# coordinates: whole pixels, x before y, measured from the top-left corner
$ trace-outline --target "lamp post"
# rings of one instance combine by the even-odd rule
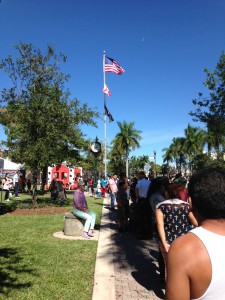
[[[156,168],[156,150],[154,150],[153,154],[154,152],[154,158],[155,172],[155,177],[157,177]]]

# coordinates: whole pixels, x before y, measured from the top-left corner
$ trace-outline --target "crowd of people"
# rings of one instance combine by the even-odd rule
[[[7,202],[9,202],[12,197],[16,199],[20,198],[19,193],[20,192],[26,192],[30,194],[31,194],[31,180],[29,179],[25,179],[23,175],[19,172],[21,171],[16,171],[14,175],[12,176],[8,173],[5,174],[4,178],[0,179],[0,182],[1,190],[5,192],[4,200]],[[13,195],[12,193],[13,191]]]
[[[225,172],[217,168],[208,168],[194,173],[190,179],[178,174],[172,178],[162,177],[155,178],[146,176],[144,171],[139,172],[137,177],[130,179],[123,174],[110,176],[107,180],[104,176],[98,180],[96,188],[92,177],[86,181],[80,180],[73,196],[73,215],[85,220],[82,237],[87,240],[93,238],[96,215],[93,211],[89,210],[84,191],[88,191],[90,196],[110,197],[110,204],[109,208],[112,212],[116,211],[118,228],[121,233],[132,232],[136,235],[137,239],[148,239],[157,238],[159,246],[159,252],[158,261],[161,278],[166,282],[166,300],[205,299],[225,299],[225,287],[224,283],[225,271],[225,261],[223,257],[225,245]],[[20,175],[17,171],[12,179],[7,173],[1,183],[5,194],[5,201],[9,201],[10,189],[14,188],[15,197],[19,197]],[[59,181],[53,180],[50,189],[53,195],[55,189],[62,192],[65,197],[66,187],[63,183],[59,186]],[[28,192],[31,187],[31,183],[27,182]]]
[[[148,239],[157,238],[159,245],[159,255],[158,259],[161,278],[166,282],[166,300],[205,299],[225,299],[225,287],[224,283],[225,271],[225,260],[222,258],[225,248],[225,172],[217,168],[207,168],[193,174],[190,179],[178,174],[173,178],[162,177],[158,178],[147,178],[142,171],[130,181],[123,173],[118,177],[114,175],[108,179],[108,191],[110,195],[110,209],[114,211],[116,202],[117,204],[118,230],[122,232],[133,231],[140,239]]]
[[[182,203],[186,202],[188,207],[187,179],[178,174],[172,178],[169,179],[166,177],[153,178],[152,176],[146,177],[145,171],[140,171],[136,177],[131,178],[127,177],[122,173],[118,176],[116,175],[110,176],[107,180],[104,176],[97,181],[96,189],[93,184],[93,178],[89,178],[87,181],[87,190],[91,196],[105,197],[107,192],[110,198],[110,210],[115,211],[115,204],[117,204],[118,212],[118,224],[125,224],[123,225],[119,225],[119,230],[130,230],[137,233],[137,237],[141,239],[152,238],[156,230],[156,207],[159,203],[169,199],[179,199]]]

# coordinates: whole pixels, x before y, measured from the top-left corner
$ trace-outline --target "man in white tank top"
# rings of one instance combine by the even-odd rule
[[[166,300],[187,300],[191,299],[212,300],[225,300],[225,171],[215,168],[208,168],[195,173],[191,178],[189,185],[189,199],[192,210],[196,218],[199,222],[200,226],[183,236],[176,239],[171,245],[168,256],[168,275],[166,285]]]

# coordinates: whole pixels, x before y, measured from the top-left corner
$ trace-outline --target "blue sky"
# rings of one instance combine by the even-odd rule
[[[153,150],[157,151],[157,162],[162,164],[162,149],[170,145],[173,137],[182,136],[189,122],[195,125],[188,113],[195,108],[191,101],[198,96],[198,92],[207,92],[203,85],[205,78],[204,67],[213,71],[225,46],[225,0],[191,0],[187,1],[169,0],[116,0],[112,1],[94,0],[3,0],[0,4],[0,59],[5,58],[10,54],[15,55],[14,45],[20,40],[27,43],[31,43],[45,51],[47,44],[54,44],[56,50],[67,55],[68,61],[62,68],[63,72],[72,75],[67,85],[73,98],[77,98],[103,114],[103,92],[102,52],[106,50],[106,55],[117,60],[126,72],[120,76],[113,73],[106,73],[106,83],[112,93],[112,97],[107,97],[107,106],[116,121],[111,123],[107,122],[107,141],[110,142],[118,131],[117,121],[135,122],[135,128],[142,131],[141,147],[130,155],[153,155]],[[104,127],[103,120],[98,120],[98,128],[83,128],[89,137],[94,139],[97,135],[100,140],[104,140]],[[0,90],[5,87],[9,87],[10,83],[5,74],[0,73]],[[0,128],[0,139],[5,139],[3,129]]]

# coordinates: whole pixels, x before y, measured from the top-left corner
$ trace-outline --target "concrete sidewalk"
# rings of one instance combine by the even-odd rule
[[[103,205],[101,225],[100,229],[97,253],[95,271],[93,293],[92,300],[115,300],[119,299],[124,300],[133,299],[131,300],[152,299],[164,299],[164,291],[165,285],[160,280],[157,261],[158,250],[157,241],[153,240],[137,240],[134,234],[130,233],[118,233],[116,222],[116,212],[112,212],[109,210],[110,204],[110,199],[105,197]]]

